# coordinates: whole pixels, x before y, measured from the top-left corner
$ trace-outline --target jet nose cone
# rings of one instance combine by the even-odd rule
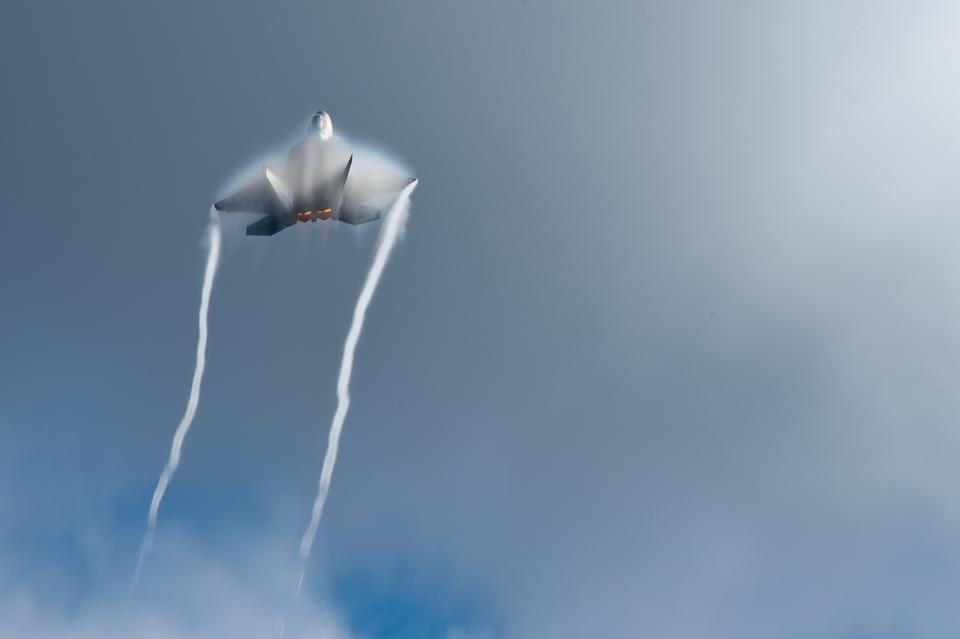
[[[214,203],[214,208],[218,211],[222,211],[223,207],[223,201],[218,201]]]

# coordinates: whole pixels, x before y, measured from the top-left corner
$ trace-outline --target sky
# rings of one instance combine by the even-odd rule
[[[286,617],[288,637],[487,639],[593,637],[874,639],[953,638],[960,632],[960,398],[953,388],[960,375],[960,182],[960,7],[949,1],[675,2],[229,2],[37,2],[5,6],[0,15],[0,188],[0,637],[169,639],[276,636],[278,617]],[[190,388],[208,209],[240,172],[296,139],[319,108],[331,113],[336,130],[402,160],[419,179],[407,229],[376,293],[357,352],[351,409],[303,597],[294,599],[298,546],[319,476],[343,340],[374,246],[376,228],[300,224],[272,238],[247,238],[241,221],[225,219],[223,257],[212,297],[204,395],[162,510],[155,547],[136,590],[130,587],[152,491]]]

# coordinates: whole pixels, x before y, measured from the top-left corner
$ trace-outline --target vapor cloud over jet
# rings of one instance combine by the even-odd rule
[[[236,192],[214,203],[217,211],[264,214],[262,218],[247,226],[246,235],[271,236],[299,222],[315,222],[319,220],[332,220],[354,225],[362,224],[380,219],[381,209],[364,203],[381,196],[397,192],[415,180],[400,174],[379,175],[372,179],[352,179],[354,155],[347,143],[333,136],[333,124],[330,115],[320,110],[311,119],[306,136],[289,150],[284,165],[276,171],[266,166],[262,167],[251,182]]]

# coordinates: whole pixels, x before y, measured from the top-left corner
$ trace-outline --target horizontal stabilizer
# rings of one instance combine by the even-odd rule
[[[287,227],[295,224],[295,218],[290,219],[269,215],[247,226],[246,230],[246,234],[252,236],[270,236],[275,234]]]

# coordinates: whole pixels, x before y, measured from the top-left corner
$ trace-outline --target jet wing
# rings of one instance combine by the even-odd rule
[[[246,235],[270,236],[295,223],[296,218],[291,211],[289,190],[268,168],[263,167],[254,180],[238,191],[215,203],[215,207],[218,211],[231,212],[262,213],[265,217],[247,226]]]
[[[218,211],[231,212],[263,213],[271,216],[284,218],[292,216],[289,205],[289,195],[285,186],[268,168],[263,167],[253,181],[238,191],[215,203],[215,207]]]
[[[357,225],[367,223],[379,219],[381,215],[380,210],[372,207],[346,202],[344,202],[340,210],[340,221],[353,225]]]

